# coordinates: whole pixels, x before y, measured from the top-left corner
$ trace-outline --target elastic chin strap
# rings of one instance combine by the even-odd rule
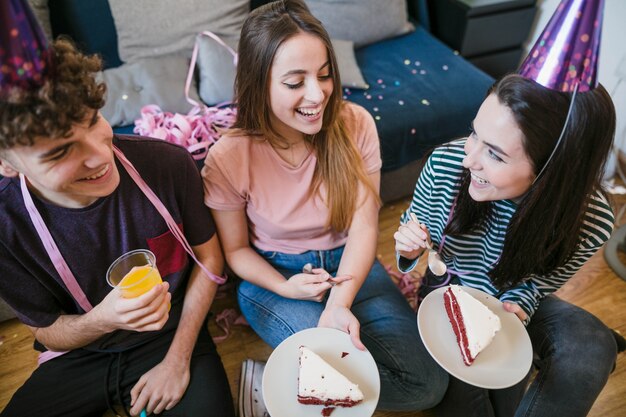
[[[558,139],[549,157],[531,185],[532,186],[541,176],[545,170],[558,149],[560,144],[561,143],[570,120],[571,115],[573,110],[575,99],[576,98],[579,86],[579,83],[576,83],[572,95],[567,115],[562,130]]]

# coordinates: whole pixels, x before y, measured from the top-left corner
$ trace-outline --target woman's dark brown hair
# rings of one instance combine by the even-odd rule
[[[95,56],[86,56],[79,52],[69,40],[59,39],[52,43],[50,47],[52,70],[42,87],[31,90],[16,88],[3,90],[0,95],[0,150],[6,150],[16,145],[31,146],[37,137],[57,138],[69,136],[73,125],[83,122],[87,116],[95,110],[99,110],[104,104],[105,84],[95,82],[94,74],[101,69],[101,60]]]
[[[333,91],[324,110],[322,127],[320,133],[305,138],[314,150],[317,160],[311,191],[318,192],[322,183],[327,190],[326,201],[330,211],[328,225],[335,230],[342,231],[348,229],[358,203],[359,183],[365,184],[369,191],[377,195],[365,171],[360,153],[356,147],[354,138],[350,138],[339,115],[342,107],[341,84],[336,59],[329,36],[319,21],[312,15],[304,2],[300,0],[281,0],[264,5],[252,11],[244,23],[239,44],[239,57],[235,85],[235,93],[238,109],[237,119],[233,128],[242,131],[246,134],[261,137],[276,147],[288,147],[287,143],[273,127],[270,120],[271,107],[269,95],[270,72],[276,52],[285,41],[300,33],[312,34],[321,40],[326,47],[333,83]]]
[[[601,85],[593,90],[577,94],[573,106],[572,113],[561,142],[544,171],[518,203],[518,207],[509,224],[502,253],[490,276],[495,285],[501,288],[516,285],[532,274],[547,274],[567,261],[579,243],[582,224],[592,194],[597,190],[601,190],[601,182],[606,162],[612,146],[616,125],[616,117],[614,105],[607,91]],[[553,91],[518,75],[509,75],[494,84],[488,94],[494,94],[500,102],[511,110],[518,125],[524,136],[523,147],[533,165],[534,175],[538,174],[546,163],[562,131],[571,100],[571,93]],[[452,235],[467,233],[479,227],[493,215],[490,202],[475,202],[469,194],[470,173],[465,169],[460,193],[452,220],[444,232]]]

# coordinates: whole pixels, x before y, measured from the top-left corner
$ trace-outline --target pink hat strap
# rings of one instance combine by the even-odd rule
[[[205,274],[209,278],[218,284],[222,284],[226,282],[226,277],[217,275],[208,270],[196,257],[191,247],[180,229],[165,206],[161,201],[145,182],[131,162],[126,158],[119,148],[113,146],[113,150],[115,154],[132,178],[144,194],[162,216],[173,235]]]
[[[26,180],[23,174],[20,172],[20,182],[22,194],[26,208],[33,224],[55,268],[69,292],[75,300],[85,312],[90,311],[93,307],[80,287],[76,279],[59,250],[47,227],[35,205],[26,184]]]

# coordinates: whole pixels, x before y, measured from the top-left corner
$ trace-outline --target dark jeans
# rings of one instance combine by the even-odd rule
[[[119,414],[124,415],[119,406],[118,386],[127,410],[130,403],[130,390],[141,376],[163,359],[171,343],[174,333],[174,330],[149,343],[120,353],[109,353],[91,352],[79,349],[49,361],[37,368],[23,386],[18,389],[0,416],[5,417],[53,417],[101,417],[111,403],[115,404]],[[233,403],[226,375],[220,358],[205,325],[203,325],[192,356],[190,383],[181,401],[173,408],[159,415],[166,416],[184,416],[195,417],[209,414],[216,417],[234,417]]]
[[[605,385],[616,361],[617,349],[615,339],[609,329],[591,313],[553,296],[542,299],[527,329],[531,339],[535,356],[534,364],[538,372],[526,393],[526,379],[515,386],[504,390],[487,390],[469,385],[451,376],[449,386],[443,400],[435,409],[436,416],[517,417],[582,417],[587,415],[597,397]]]
[[[448,383],[448,375],[431,357],[425,348],[418,333],[416,316],[381,264],[375,261],[351,308],[352,312],[361,324],[361,339],[377,363],[381,381],[381,391],[378,408],[393,410],[419,410],[432,407],[440,401]],[[310,301],[287,299],[243,280],[238,290],[239,305],[248,322],[261,338],[273,347],[298,331],[316,326],[325,304]],[[258,251],[287,278],[301,271],[306,262],[316,267],[321,267],[333,275],[337,271],[343,250],[342,246],[334,250],[306,252],[298,255]]]

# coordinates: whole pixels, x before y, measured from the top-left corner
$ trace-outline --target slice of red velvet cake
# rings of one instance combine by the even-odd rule
[[[363,394],[357,385],[352,382],[310,349],[304,346],[300,346],[299,366],[298,397],[298,401],[303,404],[311,404],[329,406],[351,407],[361,402],[364,398]]]
[[[444,303],[446,311],[456,337],[464,363],[469,366],[473,363],[478,354],[488,346],[494,338],[496,333],[501,329],[500,318],[481,302],[473,297],[457,285],[451,285],[444,293]]]

